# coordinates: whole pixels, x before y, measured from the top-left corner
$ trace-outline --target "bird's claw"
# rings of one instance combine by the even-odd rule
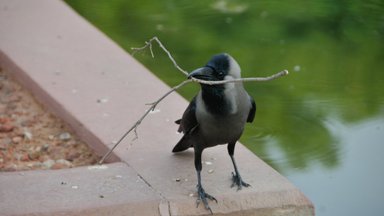
[[[232,172],[232,183],[231,187],[234,187],[236,184],[238,188],[237,189],[237,190],[241,190],[242,188],[242,186],[247,187],[251,186],[251,185],[243,181],[240,175],[238,174],[236,174]]]
[[[211,214],[213,214],[213,213],[208,203],[208,202],[207,198],[216,202],[217,204],[217,199],[214,197],[205,192],[203,188],[202,187],[198,185],[197,188],[198,197],[196,201],[196,207],[198,207],[201,201],[202,201],[206,209],[210,211]]]

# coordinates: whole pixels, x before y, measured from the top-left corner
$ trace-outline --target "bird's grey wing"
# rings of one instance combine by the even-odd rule
[[[251,102],[251,108],[248,115],[247,120],[247,122],[251,122],[249,123],[253,122],[254,118],[255,118],[256,110],[256,104],[253,98],[249,96],[249,98]]]
[[[196,117],[196,97],[194,97],[184,112],[182,119],[175,121],[175,123],[180,125],[178,131],[178,132],[182,132],[185,134],[189,133],[198,123]]]
[[[196,96],[195,99],[194,97],[185,111],[182,117],[183,118],[178,120],[174,123],[180,124],[178,131],[178,132],[182,132],[185,134],[184,135],[181,139],[175,146],[172,151],[173,152],[178,152],[183,151],[193,146],[193,143],[191,137],[192,132],[198,127],[198,123],[196,117]]]

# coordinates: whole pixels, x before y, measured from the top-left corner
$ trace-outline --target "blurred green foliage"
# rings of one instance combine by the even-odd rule
[[[382,70],[384,63],[384,2],[380,0],[325,0],[319,1],[289,0],[285,1],[225,0],[196,1],[184,0],[167,0],[163,1],[145,0],[138,1],[114,0],[105,1],[97,0],[65,0],[78,12],[129,52],[131,47],[142,47],[145,41],[157,35],[171,52],[181,67],[188,71],[201,66],[215,53],[228,52],[237,59],[242,68],[244,77],[259,76],[266,76],[284,69],[291,71],[289,76],[267,83],[247,83],[246,87],[255,99],[258,107],[255,123],[248,126],[242,140],[249,148],[277,169],[283,164],[287,168],[304,169],[315,162],[330,168],[337,166],[340,162],[337,135],[331,134],[327,125],[331,119],[337,119],[343,122],[352,123],[384,114],[384,77]],[[134,56],[171,87],[186,79],[174,67],[160,49],[154,48],[155,59],[151,58],[149,52]],[[189,100],[198,90],[198,86],[190,86],[179,90]],[[282,161],[269,158],[271,144],[282,153]]]

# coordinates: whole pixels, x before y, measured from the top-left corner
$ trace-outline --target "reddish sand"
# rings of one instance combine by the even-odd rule
[[[100,158],[83,142],[59,119],[42,107],[33,97],[33,96],[7,75],[8,74],[0,69],[0,171],[14,171],[25,170],[48,169],[58,169],[95,164]]]

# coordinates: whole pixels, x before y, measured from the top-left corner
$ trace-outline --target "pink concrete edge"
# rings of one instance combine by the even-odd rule
[[[0,215],[4,216],[11,215],[110,215],[160,215],[160,210],[159,203],[161,203],[162,198],[151,189],[136,173],[133,169],[123,163],[113,163],[100,166],[90,166],[59,170],[48,170],[17,172],[6,172],[0,174],[0,184],[2,188],[0,191]]]

